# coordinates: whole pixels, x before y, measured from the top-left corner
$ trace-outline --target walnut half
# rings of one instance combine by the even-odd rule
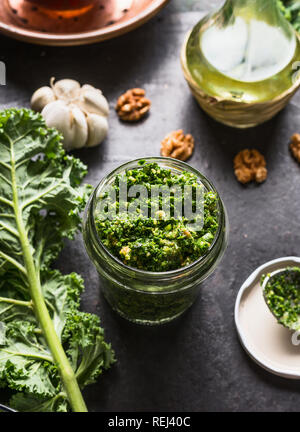
[[[291,140],[290,149],[295,159],[300,163],[300,134],[294,134],[291,138]]]
[[[177,159],[184,161],[188,159],[192,155],[194,148],[194,137],[190,134],[184,135],[183,129],[182,130],[174,131],[168,134],[161,143],[161,155],[165,157],[169,157]]]
[[[121,120],[129,122],[134,122],[138,121],[146,115],[150,109],[151,105],[151,101],[145,97],[145,90],[138,88],[134,88],[127,91],[119,97],[117,102],[116,109],[117,113]]]
[[[256,181],[257,183],[261,183],[265,181],[267,177],[266,161],[264,157],[260,152],[255,149],[250,150],[246,149],[238,153],[234,159],[234,172],[239,182],[243,184],[248,183],[252,181]]]

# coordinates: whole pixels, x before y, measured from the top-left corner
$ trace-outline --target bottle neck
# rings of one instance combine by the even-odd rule
[[[281,11],[277,0],[228,0],[220,11],[219,18],[219,22],[222,27],[233,24],[236,18],[239,17],[250,24],[251,20],[264,22],[270,26],[280,28],[287,39],[292,40],[292,39],[296,40],[296,33],[290,23],[286,20]]]
[[[254,18],[261,21],[265,21],[272,25],[273,24],[278,24],[278,20],[285,21],[281,13],[278,5],[277,0],[227,0],[223,8],[224,12],[229,16],[236,15],[242,15],[244,19],[249,20]]]

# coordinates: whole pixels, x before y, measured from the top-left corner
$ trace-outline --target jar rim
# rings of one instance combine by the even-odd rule
[[[97,241],[97,244],[113,262],[121,267],[122,269],[133,272],[137,275],[150,277],[151,278],[161,278],[177,276],[192,269],[202,263],[207,257],[214,250],[222,232],[222,220],[225,220],[225,213],[222,201],[218,192],[210,180],[199,171],[197,169],[182,161],[166,157],[140,157],[140,158],[132,160],[120,165],[105,176],[102,179],[95,188],[87,206],[87,208],[92,210],[91,226],[94,236]],[[137,165],[141,160],[150,163],[166,162],[170,164],[170,169],[175,167],[176,168],[196,174],[204,186],[210,191],[216,193],[218,200],[218,229],[210,246],[203,256],[198,258],[197,260],[186,266],[178,269],[162,272],[157,272],[142,270],[125,264],[115,256],[105,247],[100,238],[97,231],[95,221],[94,214],[98,196],[101,189],[107,181],[128,168],[142,168],[143,165]]]

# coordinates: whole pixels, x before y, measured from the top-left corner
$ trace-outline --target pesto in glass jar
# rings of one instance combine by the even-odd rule
[[[215,269],[223,255],[227,244],[228,225],[225,207],[218,193],[210,181],[195,169],[180,161],[163,157],[132,161],[119,167],[103,179],[93,193],[86,208],[83,226],[83,234],[87,251],[99,273],[102,292],[112,308],[125,318],[139,324],[160,324],[168,322],[179,316],[193,304],[198,294],[200,285]],[[162,193],[157,194],[156,186]],[[125,192],[125,199],[121,199]],[[203,210],[198,212],[198,207]],[[136,189],[132,192],[134,185]]]
[[[99,237],[103,244],[112,254],[126,265],[146,271],[161,272],[179,269],[192,263],[205,254],[211,245],[218,228],[218,201],[216,192],[204,191],[204,184],[197,182],[196,174],[186,171],[179,173],[174,173],[169,169],[162,168],[156,163],[145,163],[140,160],[140,168],[130,169],[116,176],[112,185],[116,193],[116,198],[119,199],[120,184],[125,181],[128,188],[134,185],[143,185],[149,193],[138,207],[135,202],[141,197],[127,197],[125,205],[126,210],[131,205],[135,205],[136,211],[134,215],[123,212],[118,213],[114,219],[98,220],[95,215],[96,226]],[[202,229],[194,231],[189,228],[190,221],[184,215],[180,218],[175,218],[175,208],[179,199],[181,205],[184,201],[184,189],[185,185],[190,185],[192,194],[199,193],[203,200],[204,210],[200,215],[203,219]],[[153,185],[164,186],[170,189],[170,197],[151,196],[150,190]],[[146,217],[141,213],[140,206],[144,203],[150,211],[151,207],[155,207],[154,217]],[[168,217],[163,210],[163,199],[165,204],[169,198],[170,208],[170,213]],[[175,195],[173,191],[175,186],[179,186],[179,196]],[[105,194],[99,200],[106,198]],[[195,197],[193,203],[195,212]]]

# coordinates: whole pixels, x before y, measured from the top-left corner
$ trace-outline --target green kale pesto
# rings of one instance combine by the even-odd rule
[[[115,177],[111,186],[115,192],[117,200],[109,199],[109,193],[103,193],[99,198],[99,204],[104,205],[102,201],[107,200],[106,208],[115,209],[115,215],[113,219],[105,219],[99,216],[99,212],[94,213],[97,231],[102,243],[111,253],[125,264],[131,267],[154,272],[164,272],[179,269],[194,262],[206,254],[212,244],[218,229],[219,204],[217,194],[207,190],[195,174],[185,171],[173,171],[163,168],[156,163],[148,163],[140,160],[140,167],[136,169],[130,169]],[[119,202],[121,188],[125,183],[128,191],[132,185],[144,186],[149,194],[143,198],[141,194],[126,198],[125,209],[135,209],[134,216],[123,211]],[[169,195],[160,194],[156,196],[152,194],[153,186],[162,187],[168,187]],[[192,212],[187,217],[185,203],[186,198],[190,198]],[[169,212],[164,212],[165,204],[169,204]],[[196,213],[200,202],[202,211]],[[194,229],[196,225],[201,228]]]
[[[264,296],[268,306],[277,319],[279,323],[292,330],[300,330],[300,267],[293,267],[272,276],[266,284],[264,291]],[[262,282],[263,283],[265,277],[263,277]]]

